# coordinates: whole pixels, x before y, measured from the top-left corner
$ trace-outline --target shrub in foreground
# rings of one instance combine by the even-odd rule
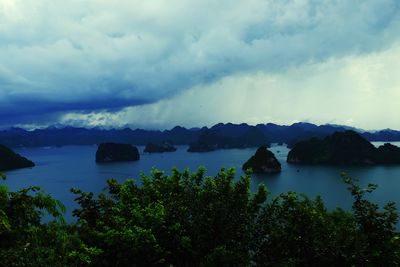
[[[195,172],[172,170],[171,176],[154,169],[150,175],[142,175],[140,185],[133,180],[120,183],[115,180],[108,180],[106,192],[96,196],[91,192],[84,192],[78,189],[72,189],[81,208],[74,211],[77,221],[68,225],[62,219],[63,205],[34,187],[10,193],[5,186],[0,186],[0,266],[296,266],[399,266],[400,240],[396,227],[398,217],[394,203],[389,203],[381,208],[366,199],[365,195],[372,192],[377,186],[371,184],[365,189],[359,187],[350,177],[343,176],[354,199],[352,210],[346,211],[341,209],[327,210],[321,198],[310,199],[306,196],[291,192],[271,197],[264,185],[260,185],[255,193],[250,193],[250,174],[246,174],[236,181],[234,169],[223,169],[214,177],[205,176],[205,170],[201,168]],[[47,220],[43,221],[45,213]]]
[[[95,266],[163,266],[167,265],[180,266],[215,266],[219,265],[230,266],[246,266],[250,261],[250,246],[254,224],[254,220],[266,198],[267,193],[265,188],[262,184],[254,195],[250,193],[250,175],[242,176],[239,181],[234,182],[235,175],[234,170],[222,170],[213,178],[204,176],[204,168],[192,174],[188,171],[180,172],[174,168],[171,176],[165,175],[162,171],[153,170],[150,176],[142,175],[142,186],[138,186],[132,179],[120,184],[114,180],[108,181],[108,194],[101,194],[95,200],[92,193],[85,193],[78,190],[72,190],[79,195],[77,199],[82,208],[73,212],[78,219],[78,234],[86,244],[100,248],[104,252],[96,259]]]

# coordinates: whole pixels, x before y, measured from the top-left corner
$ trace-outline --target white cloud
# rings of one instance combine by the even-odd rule
[[[227,81],[233,77],[246,77],[258,79],[259,75],[278,77],[292,69],[304,69],[303,65],[320,63],[330,59],[336,60],[353,55],[363,55],[384,50],[398,39],[400,28],[399,2],[395,0],[341,1],[289,0],[284,1],[262,0],[233,1],[227,0],[199,0],[143,1],[121,0],[117,1],[95,0],[82,1],[78,0],[0,0],[0,123],[23,121],[28,123],[43,122],[47,113],[88,112],[105,109],[120,108],[152,102],[162,101],[192,88],[203,91],[212,86],[216,90],[225,90],[215,86],[218,81]],[[208,91],[208,99],[221,92]],[[21,106],[28,106],[25,112],[21,111]]]
[[[223,78],[211,84],[194,87],[174,98],[147,105],[127,108],[120,112],[114,113],[101,112],[88,115],[80,114],[70,114],[64,117],[63,122],[77,125],[120,126],[127,124],[149,128],[167,128],[178,124],[190,127],[197,126],[210,125],[220,122],[246,122],[253,124],[271,122],[283,124],[289,124],[298,121],[308,121],[321,124],[329,123],[353,125],[367,129],[376,129],[389,128],[400,129],[400,124],[398,112],[398,101],[400,97],[400,77],[398,73],[400,66],[400,42],[387,50],[362,56],[351,56],[341,59],[330,59],[321,63],[311,63],[300,67],[292,68],[283,73],[277,74],[262,73],[235,75]],[[92,118],[104,117],[101,121]]]

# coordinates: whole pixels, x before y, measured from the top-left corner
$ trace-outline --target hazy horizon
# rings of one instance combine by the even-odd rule
[[[35,125],[26,125],[18,126],[0,127],[0,131],[9,130],[13,128],[17,128],[22,129],[29,131],[40,129],[45,129],[54,128],[61,129],[70,127],[75,128],[95,129],[108,130],[116,130],[129,129],[134,130],[138,129],[150,131],[162,131],[171,130],[176,127],[182,127],[190,130],[193,129],[200,129],[204,127],[211,128],[218,124],[233,124],[235,125],[246,124],[250,126],[256,126],[259,124],[254,124],[243,122],[238,123],[226,122],[219,122],[219,123],[207,125],[186,126],[184,125],[176,125],[169,127],[162,128],[141,126],[127,125],[111,126],[113,125],[76,125],[78,126],[71,125],[57,124],[41,125],[43,126]],[[304,122],[295,122],[288,124],[279,124],[271,122],[258,123],[263,125],[272,124],[282,126],[291,126],[297,124],[312,124],[318,126],[329,126],[342,127],[359,131],[372,132],[380,131],[385,130],[396,131],[400,131],[400,129],[385,128],[379,129],[365,129],[351,125],[331,124],[330,123],[318,124],[311,122]]]

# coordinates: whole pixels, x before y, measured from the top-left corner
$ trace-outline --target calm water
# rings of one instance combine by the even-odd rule
[[[8,178],[5,182],[12,191],[20,188],[33,185],[42,187],[48,193],[65,203],[68,211],[67,218],[71,220],[71,211],[77,207],[73,200],[75,196],[69,192],[70,188],[76,187],[86,191],[100,192],[104,189],[107,179],[112,178],[122,181],[128,178],[139,178],[140,172],[149,173],[152,167],[164,170],[169,174],[172,166],[176,166],[180,169],[188,168],[195,171],[200,165],[206,166],[208,175],[214,176],[221,167],[233,167],[237,169],[237,180],[242,173],[241,166],[257,149],[239,149],[223,150],[206,153],[186,153],[186,146],[179,146],[177,151],[173,153],[155,154],[142,154],[139,162],[127,162],[102,165],[96,164],[94,159],[97,146],[68,146],[59,148],[27,148],[16,150],[22,155],[27,157],[36,163],[36,167],[6,172]],[[256,189],[259,183],[264,183],[274,195],[284,192],[293,191],[304,193],[311,197],[321,195],[329,209],[338,206],[348,209],[351,205],[351,198],[340,176],[340,172],[345,172],[355,178],[360,179],[360,184],[377,183],[379,187],[370,198],[379,203],[384,203],[388,201],[396,201],[400,206],[400,166],[351,167],[307,166],[289,165],[285,162],[288,150],[285,146],[274,146],[271,148],[282,165],[282,173],[274,175],[254,175],[252,181],[252,191]],[[143,151],[143,147],[139,147],[139,151]]]

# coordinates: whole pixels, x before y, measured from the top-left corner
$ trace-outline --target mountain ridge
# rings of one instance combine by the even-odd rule
[[[281,125],[270,123],[251,125],[244,123],[239,124],[229,123],[219,123],[209,127],[198,127],[186,128],[178,125],[168,130],[149,130],[137,128],[133,129],[127,127],[120,129],[107,129],[95,128],[73,127],[69,126],[63,127],[50,127],[32,130],[27,130],[15,127],[5,130],[0,130],[0,143],[10,147],[29,147],[52,146],[77,145],[90,145],[108,142],[118,142],[129,143],[137,145],[145,145],[149,143],[159,143],[168,140],[177,145],[188,145],[198,141],[199,136],[205,131],[210,130],[223,136],[228,136],[233,138],[237,138],[241,136],[250,129],[255,128],[259,129],[266,137],[270,143],[287,143],[290,147],[300,141],[315,137],[321,138],[338,131],[345,131],[350,128],[361,134],[365,138],[370,141],[385,141],[387,142],[400,141],[400,131],[390,129],[386,129],[375,131],[367,131],[343,125],[338,125],[326,124],[320,125],[304,122],[299,122],[289,125]]]

